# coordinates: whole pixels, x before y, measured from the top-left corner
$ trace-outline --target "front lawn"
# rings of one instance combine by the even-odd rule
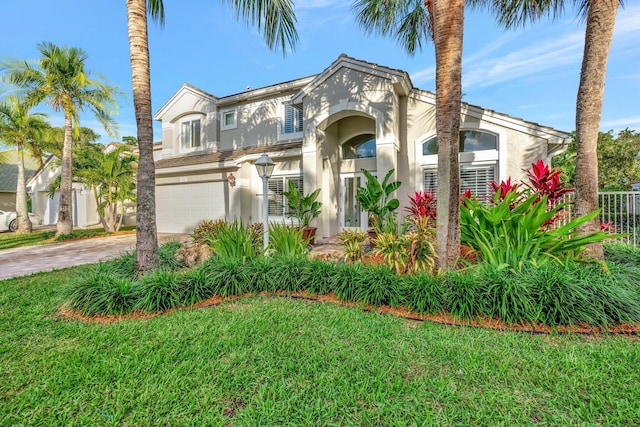
[[[102,237],[111,235],[114,233],[108,233],[100,228],[94,228],[90,229],[76,229],[70,234],[54,238],[55,234],[55,230],[37,231],[27,234],[20,234],[8,232],[0,234],[0,250],[28,246],[32,246],[56,242],[95,237]],[[128,226],[126,227],[121,227],[120,232],[135,230],[135,226]]]
[[[130,320],[108,324],[87,324],[59,317],[56,311],[65,298],[59,290],[69,284],[84,267],[0,282],[0,353],[2,357],[2,376],[0,380],[0,425],[404,425],[496,425],[545,424],[634,425],[640,424],[640,341],[620,336],[536,335],[419,323],[340,306],[285,298],[251,298],[202,309],[187,309],[145,320]]]

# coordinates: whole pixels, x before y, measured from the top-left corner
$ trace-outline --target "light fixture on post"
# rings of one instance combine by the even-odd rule
[[[264,249],[266,249],[269,241],[268,222],[268,181],[273,172],[275,164],[269,156],[265,153],[258,158],[255,163],[258,173],[263,182],[263,241]]]

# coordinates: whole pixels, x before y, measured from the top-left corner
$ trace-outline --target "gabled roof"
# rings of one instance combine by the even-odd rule
[[[328,67],[324,71],[318,75],[305,87],[293,97],[292,101],[295,105],[302,103],[302,99],[313,91],[336,73],[343,69],[350,69],[362,72],[379,77],[390,79],[398,92],[404,95],[408,95],[413,86],[407,72],[350,57],[343,53]]]
[[[160,120],[163,114],[175,104],[184,94],[189,93],[208,101],[215,103],[219,102],[218,101],[218,97],[189,84],[184,83],[180,89],[158,110],[154,116],[154,120]]]
[[[16,192],[18,173],[18,164],[19,158],[17,150],[7,150],[9,151],[0,152],[0,192]],[[25,153],[24,159],[25,173],[25,179],[29,179],[38,169],[39,163],[37,159]]]

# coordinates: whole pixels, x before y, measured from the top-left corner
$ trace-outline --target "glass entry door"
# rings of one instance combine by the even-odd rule
[[[367,212],[363,212],[360,204],[357,200],[358,188],[363,186],[365,177],[361,174],[343,174],[341,177],[341,192],[340,229],[351,228],[359,228],[365,230],[368,226]]]

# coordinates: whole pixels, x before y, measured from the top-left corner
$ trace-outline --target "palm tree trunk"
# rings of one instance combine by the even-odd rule
[[[146,0],[127,0],[128,31],[130,46],[130,57],[132,72],[132,84],[134,105],[138,132],[137,134],[139,150],[137,189],[136,235],[136,272],[140,274],[159,267],[157,233],[155,207],[155,167],[153,157],[153,128],[151,104],[150,74],[148,40]]]
[[[463,25],[464,21],[464,0],[433,0],[433,28],[436,57],[436,128],[439,141],[438,156],[437,233],[439,265],[441,269],[448,269],[453,267],[459,255],[460,246],[459,215],[459,132],[461,116],[461,89]]]
[[[589,4],[583,61],[577,98],[576,123],[577,150],[575,184],[576,194],[575,207],[577,216],[585,215],[598,209],[598,169],[597,146],[601,116],[607,63],[619,0],[590,0]],[[587,255],[600,259],[604,258],[602,243],[591,244],[587,249]],[[578,229],[581,234],[591,233],[599,230],[599,222],[597,218]]]
[[[17,228],[16,233],[23,234],[31,233],[32,229],[32,224],[28,215],[25,178],[24,165],[24,151],[22,143],[18,143],[18,171],[16,195]]]
[[[56,236],[70,234],[73,230],[72,205],[72,117],[65,112],[65,124],[61,171],[61,181],[59,193],[59,210],[58,219],[56,227]]]

